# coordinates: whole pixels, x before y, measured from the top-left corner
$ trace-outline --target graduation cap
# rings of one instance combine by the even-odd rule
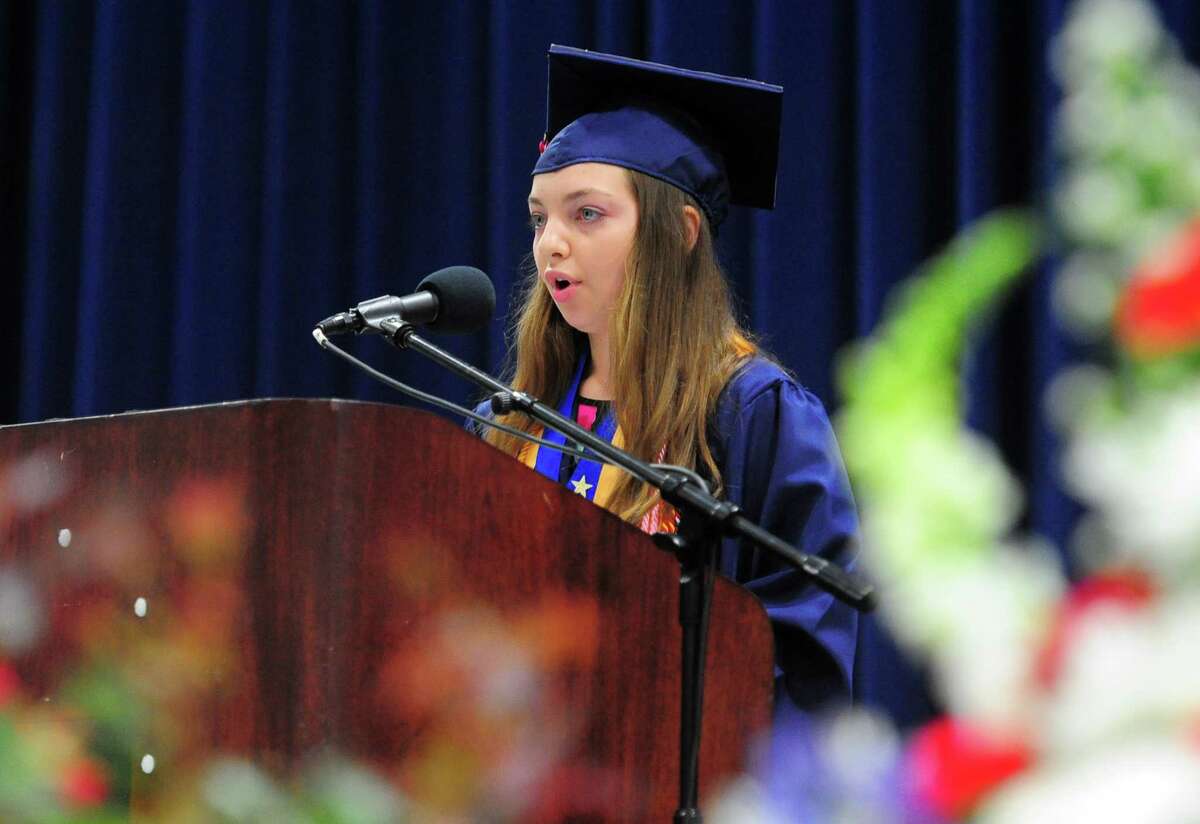
[[[783,90],[780,86],[551,44],[548,55],[547,126],[543,151],[533,171],[534,176],[581,162],[600,162],[630,168],[665,181],[695,197],[714,228],[724,219],[729,203],[770,209],[774,207]]]

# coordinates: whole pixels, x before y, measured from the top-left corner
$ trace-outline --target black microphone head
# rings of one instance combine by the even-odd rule
[[[432,273],[421,281],[416,290],[432,292],[438,299],[438,313],[435,320],[427,324],[428,328],[436,332],[465,333],[481,328],[490,321],[495,307],[495,293],[493,285],[487,275],[478,269],[467,266],[451,266]]]

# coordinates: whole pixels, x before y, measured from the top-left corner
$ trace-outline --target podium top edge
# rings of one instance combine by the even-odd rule
[[[122,420],[147,416],[174,415],[204,410],[249,408],[280,405],[295,406],[309,406],[328,405],[334,408],[364,408],[385,407],[401,409],[438,418],[434,414],[417,408],[401,404],[330,397],[320,398],[285,397],[265,397],[152,409],[131,409],[116,413],[70,417],[57,417],[40,420],[0,425],[0,430],[11,430],[39,426],[73,423],[87,421],[91,422],[113,420]]]

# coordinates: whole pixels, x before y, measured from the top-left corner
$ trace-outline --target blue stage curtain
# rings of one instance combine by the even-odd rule
[[[0,363],[0,424],[264,396],[330,396],[399,400],[318,350],[308,334],[315,321],[368,296],[409,291],[424,274],[449,264],[472,264],[492,274],[500,296],[497,318],[484,333],[443,341],[451,350],[491,371],[502,369],[504,326],[529,240],[524,201],[544,124],[545,50],[551,41],[781,83],[786,89],[777,210],[736,212],[721,232],[720,247],[745,315],[773,351],[834,409],[833,372],[838,349],[876,324],[889,289],[968,221],[999,205],[1037,202],[1054,172],[1047,125],[1056,97],[1044,55],[1065,13],[1066,0],[924,2],[884,0],[596,0],[592,2],[319,2],[196,0],[192,2],[14,3],[0,5],[0,296],[9,322]],[[1054,483],[1054,441],[1038,415],[1041,389],[1072,352],[1049,313],[1048,279],[1040,273],[1015,295],[968,366],[970,420],[997,440],[1030,486],[1028,525],[1061,542],[1074,512]],[[867,623],[859,663],[859,695],[909,725],[932,712],[919,673],[907,666],[877,625]],[[460,401],[473,395],[469,386],[373,339],[351,346],[399,378]],[[1194,59],[1200,42],[1200,12],[1191,0],[1162,0],[1163,17]]]

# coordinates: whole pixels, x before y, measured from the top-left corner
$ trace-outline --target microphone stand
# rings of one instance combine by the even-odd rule
[[[519,409],[550,429],[554,429],[661,491],[661,496],[682,514],[679,533],[655,536],[655,543],[675,554],[681,565],[679,615],[682,633],[682,650],[679,803],[673,822],[702,822],[698,805],[699,761],[706,642],[717,545],[721,533],[745,537],[791,564],[821,588],[860,611],[870,611],[876,605],[874,587],[825,559],[799,552],[788,543],[744,517],[735,504],[717,498],[681,473],[661,470],[638,459],[588,431],[543,402],[509,386],[417,335],[413,325],[393,315],[376,324],[387,340],[400,349],[411,349],[493,393],[493,407],[509,411]]]

